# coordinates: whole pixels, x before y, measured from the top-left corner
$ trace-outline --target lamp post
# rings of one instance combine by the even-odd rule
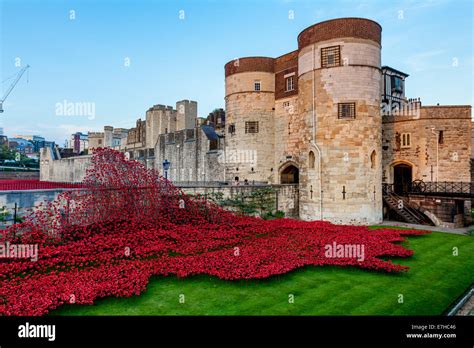
[[[170,167],[170,163],[171,164],[166,158],[163,162],[163,167],[165,174],[165,179],[167,179],[167,174]]]

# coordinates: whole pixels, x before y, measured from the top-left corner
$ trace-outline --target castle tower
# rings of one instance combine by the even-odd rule
[[[238,59],[228,62],[225,66],[226,139],[225,163],[226,169],[226,180],[232,180],[237,176],[241,182],[246,179],[250,182],[255,181],[272,182],[274,175],[274,115],[275,93],[274,59],[265,57],[248,57]]]
[[[178,131],[184,129],[192,129],[196,127],[197,113],[197,102],[195,101],[184,100],[176,102],[176,113],[177,111],[176,120],[176,130]]]
[[[376,223],[382,221],[382,198],[381,137],[382,127],[380,111],[381,85],[381,26],[374,21],[358,18],[342,18],[318,23],[302,31],[298,37],[298,113],[307,126],[301,131],[302,146],[299,155],[300,167],[300,218],[307,220],[325,219],[335,223],[366,224]]]
[[[112,147],[113,145],[113,127],[111,126],[104,126],[104,147]]]

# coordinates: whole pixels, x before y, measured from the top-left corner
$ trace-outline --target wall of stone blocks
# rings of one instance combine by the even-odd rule
[[[230,198],[233,199],[237,199],[244,195],[250,195],[253,190],[257,190],[266,187],[272,187],[275,191],[275,210],[279,210],[284,212],[286,217],[298,217],[298,189],[297,185],[270,185],[268,186],[230,186],[208,187],[182,187],[182,190],[187,194],[198,195],[196,194],[205,195],[210,195],[218,193],[222,193],[224,199]]]
[[[243,72],[226,77],[226,180],[233,180],[236,176],[241,181],[274,182],[276,169],[274,165],[274,108],[275,104],[274,93],[274,74],[266,72]],[[245,122],[254,122],[258,121],[259,133],[245,133]],[[261,80],[261,92],[254,91],[254,80]],[[235,134],[230,134],[228,130],[230,124],[235,125]]]
[[[314,74],[313,69],[312,49],[306,48],[300,50],[298,109],[301,119],[305,121],[307,132],[301,136],[299,147],[299,159],[303,166],[300,171],[300,217],[308,221],[320,217],[319,169],[316,164],[314,169],[307,168],[309,150],[313,151],[318,159],[318,153],[310,142],[312,130],[313,88],[313,75],[314,79],[316,142],[321,150],[322,190],[322,199],[323,219],[337,223],[366,224],[376,223],[382,221],[381,164],[380,70],[380,46],[374,41],[348,38],[319,43],[314,48]],[[341,57],[346,65],[330,68],[320,68],[320,48],[341,45]],[[337,103],[356,102],[356,119],[338,119]],[[375,159],[373,163],[370,156],[375,150]]]
[[[40,181],[67,182],[80,182],[85,178],[86,172],[92,157],[91,155],[80,156],[57,160],[53,160],[52,152],[50,148],[42,148],[40,151]]]
[[[171,163],[167,178],[174,182],[219,181],[224,181],[223,148],[223,143],[219,143],[217,150],[210,150],[210,142],[200,127],[167,134],[161,134],[155,148],[155,153],[154,168],[164,175],[162,162],[166,159]]]
[[[399,163],[405,163],[412,166],[413,180],[471,182],[471,171],[470,160],[472,151],[471,134],[471,106],[429,106],[421,108],[419,114],[412,116],[383,116],[383,181],[389,183],[393,183],[394,177],[393,166]],[[410,134],[411,146],[406,148],[401,146],[401,136],[404,132]],[[443,140],[441,144],[438,143],[439,131],[443,131]]]

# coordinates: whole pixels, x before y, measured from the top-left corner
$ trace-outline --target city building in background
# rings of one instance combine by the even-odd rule
[[[88,134],[85,134],[81,132],[77,132],[73,134],[72,134],[67,147],[72,149],[74,154],[84,154],[85,152],[88,148]]]

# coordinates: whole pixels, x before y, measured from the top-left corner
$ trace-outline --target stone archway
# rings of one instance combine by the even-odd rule
[[[284,165],[280,171],[280,183],[283,184],[298,184],[299,182],[299,171],[298,167],[294,164],[293,163],[289,163],[285,165]]]
[[[404,163],[400,163],[393,166],[394,176],[394,192],[397,194],[402,194],[406,193],[409,189],[413,178],[413,168],[411,165]]]

